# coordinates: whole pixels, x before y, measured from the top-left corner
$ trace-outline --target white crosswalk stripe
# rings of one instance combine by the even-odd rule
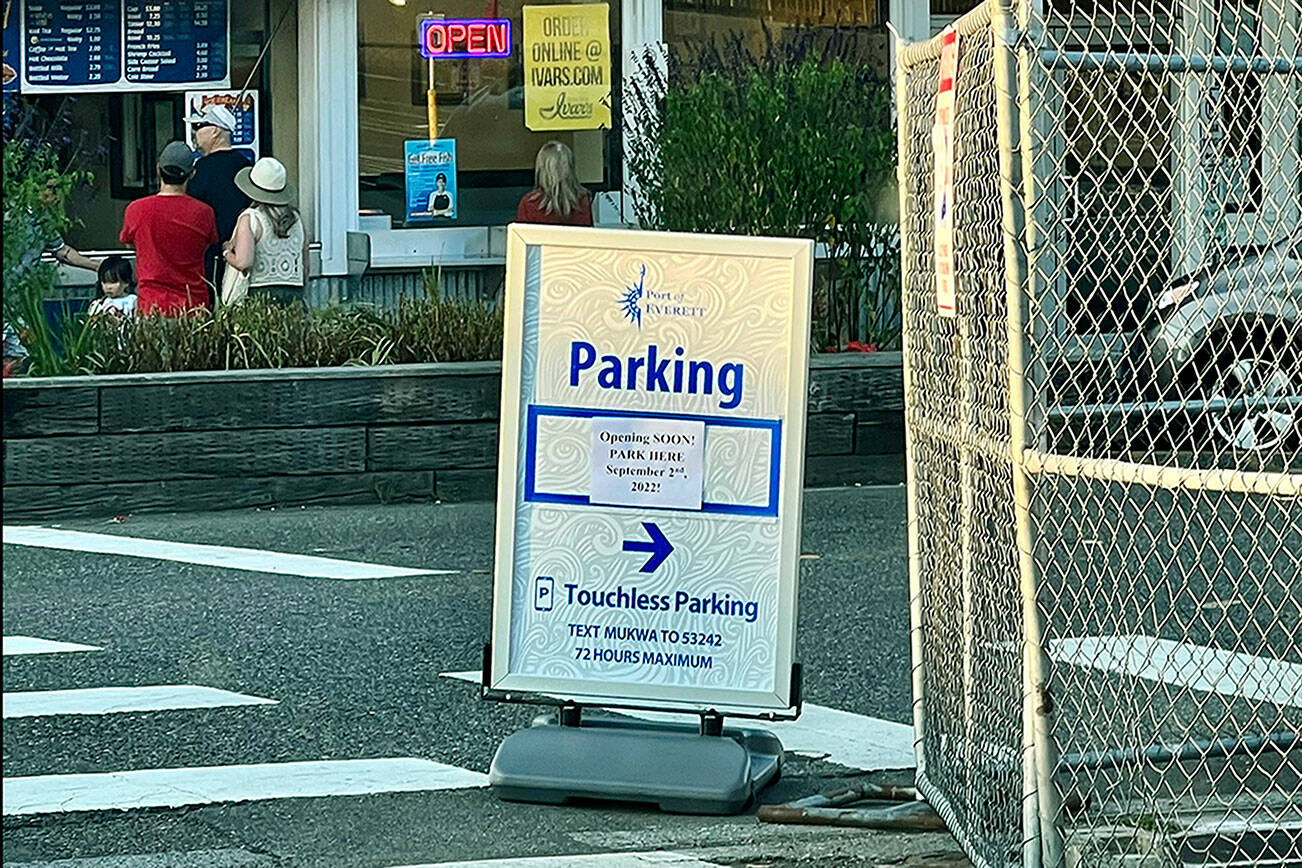
[[[137,687],[106,687],[43,691],[7,692],[3,693],[3,718],[44,716],[65,714],[87,715],[221,707],[230,706],[276,704],[276,700],[240,694],[215,688],[195,685],[158,685]]]
[[[1119,673],[1200,691],[1288,706],[1302,707],[1302,665],[1282,660],[1222,650],[1206,646],[1139,635],[1065,637],[1049,644],[1050,656],[1056,662]]]
[[[4,777],[3,782],[3,813],[5,817],[67,812],[121,810],[293,798],[341,796],[486,787],[487,775],[425,758],[398,757],[333,760],[321,760],[128,770],[107,772]],[[155,685],[5,692],[2,699],[5,719],[57,715],[102,715],[127,712],[194,711],[232,706],[265,706],[278,704],[278,700],[242,694],[202,685]],[[6,652],[33,654],[102,649],[73,643],[16,636],[5,638]]]
[[[911,768],[914,764],[914,740],[912,726],[844,711],[806,702],[800,718],[794,721],[772,722],[743,721],[744,725],[768,729],[779,738],[786,751],[820,757],[843,766],[864,770]],[[680,722],[696,719],[691,715],[619,709],[620,714],[649,721]],[[440,673],[444,677],[480,684],[482,677],[479,670]]]
[[[54,775],[5,778],[3,784],[4,816],[85,811],[120,810],[151,807],[172,807],[227,802],[469,788],[487,785],[487,775],[417,757],[296,762],[122,771],[103,773]]]
[[[2,868],[258,868],[280,864],[278,860],[268,855],[235,848],[191,850],[71,858],[42,861],[4,862]]]
[[[340,580],[360,580],[457,573],[457,570],[424,569],[401,567],[255,549],[188,543],[30,526],[3,526],[3,540],[6,544],[155,559],[258,572]]]
[[[675,868],[718,868],[721,862],[705,861],[689,854],[670,851],[649,851],[521,858],[508,858],[432,863],[404,866],[400,868],[647,868],[651,866]]]
[[[3,656],[61,653],[92,651],[102,651],[100,647],[69,642],[65,642],[25,636],[3,636]]]

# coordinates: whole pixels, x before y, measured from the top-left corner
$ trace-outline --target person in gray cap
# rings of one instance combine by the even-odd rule
[[[205,250],[219,242],[213,208],[187,194],[187,185],[194,171],[194,154],[186,143],[174,140],[164,147],[156,163],[160,187],[159,193],[130,202],[125,212],[120,240],[135,247],[137,255],[137,310],[141,315],[156,311],[169,315],[210,306],[210,289],[204,274]]]
[[[237,122],[234,113],[224,105],[210,103],[186,120],[191,127],[195,144],[201,155],[196,164],[194,175],[188,187],[189,195],[209,205],[214,211],[220,243],[232,237],[239,214],[250,205],[250,199],[235,185],[235,177],[241,169],[249,167],[250,163],[244,154],[231,148],[231,138]],[[205,274],[214,287],[220,287],[224,269],[220,246],[215,246],[207,251],[205,259]]]

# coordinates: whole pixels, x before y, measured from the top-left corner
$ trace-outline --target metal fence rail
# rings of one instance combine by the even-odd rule
[[[902,273],[915,709],[919,785],[978,865],[1302,865],[1302,381],[1302,132],[1302,8],[1291,0],[991,0],[958,21],[950,186],[936,122],[943,36],[901,50],[898,65]],[[942,315],[938,292],[938,212],[951,219],[955,316]]]

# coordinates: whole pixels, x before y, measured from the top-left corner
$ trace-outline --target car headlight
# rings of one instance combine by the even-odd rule
[[[1198,280],[1190,280],[1190,281],[1170,287],[1158,298],[1157,307],[1158,311],[1180,304],[1197,290],[1200,284]]]

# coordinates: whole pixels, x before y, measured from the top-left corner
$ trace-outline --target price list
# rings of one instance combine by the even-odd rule
[[[23,17],[24,59],[23,76],[29,84],[65,89],[117,83],[121,74],[121,3],[116,0],[88,0],[84,2],[69,2],[57,0],[25,0]]]
[[[125,20],[125,77],[129,83],[152,84],[181,84],[220,81],[227,76],[227,0],[196,0],[186,3],[175,2],[126,0],[124,4]]]
[[[227,87],[229,72],[229,0],[147,0],[3,0],[21,11],[21,65],[6,57],[6,65],[15,68],[13,79],[21,78],[21,91],[32,93],[114,91],[177,90],[190,86]]]

